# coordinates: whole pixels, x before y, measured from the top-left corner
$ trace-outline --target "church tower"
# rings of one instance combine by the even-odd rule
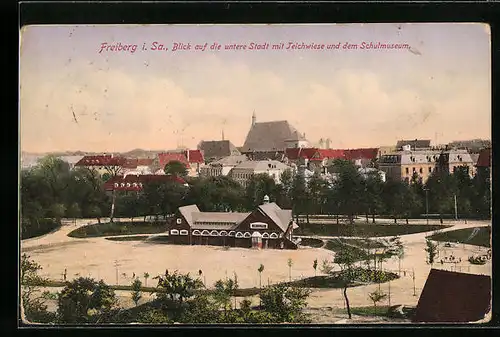
[[[256,116],[255,111],[254,109],[252,116],[252,126],[254,126],[256,122]]]

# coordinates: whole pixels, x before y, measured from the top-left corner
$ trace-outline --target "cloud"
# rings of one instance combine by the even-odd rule
[[[119,151],[140,147],[159,149],[173,148],[181,142],[193,148],[201,140],[219,139],[223,127],[226,139],[232,140],[235,145],[242,145],[249,128],[252,111],[256,109],[258,121],[287,119],[313,142],[323,138],[331,138],[333,146],[346,147],[389,145],[402,137],[430,137],[437,131],[453,135],[459,130],[466,134],[482,136],[489,127],[489,84],[480,79],[462,78],[460,74],[442,72],[431,79],[425,74],[416,74],[400,85],[386,85],[394,80],[391,73],[385,74],[376,70],[352,69],[335,70],[332,76],[320,78],[297,71],[292,74],[274,72],[272,67],[251,67],[246,63],[235,61],[229,62],[211,54],[203,62],[183,63],[168,67],[158,63],[165,60],[152,60],[148,66],[162,70],[156,73],[150,69],[147,74],[111,67],[99,70],[86,63],[75,61],[58,72],[35,74],[21,70],[21,137],[23,149],[33,151],[66,150]],[[472,126],[471,120],[480,121],[476,126]],[[72,109],[79,122],[73,120]]]

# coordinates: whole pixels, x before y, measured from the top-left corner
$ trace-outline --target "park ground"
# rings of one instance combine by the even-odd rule
[[[142,241],[115,241],[107,240],[103,237],[89,238],[71,238],[66,234],[95,220],[82,219],[75,221],[65,221],[59,230],[40,237],[21,241],[21,252],[25,253],[42,266],[41,275],[51,280],[61,280],[66,268],[68,281],[81,275],[103,280],[110,285],[130,285],[134,275],[140,277],[145,286],[144,273],[148,272],[147,286],[157,285],[153,277],[168,270],[197,275],[200,269],[205,283],[211,286],[218,279],[237,275],[240,288],[259,287],[259,274],[257,270],[261,263],[265,266],[262,276],[262,285],[272,284],[289,280],[288,258],[292,259],[291,278],[298,279],[314,276],[313,261],[317,258],[319,266],[324,259],[333,259],[333,252],[322,248],[301,247],[297,250],[257,250],[238,248],[225,249],[221,247],[205,246],[189,246],[158,244]],[[385,305],[395,305],[416,306],[431,267],[426,263],[425,238],[434,232],[423,232],[400,236],[405,246],[405,256],[401,263],[400,270],[397,257],[384,262],[384,269],[401,274],[400,278],[380,286],[385,293],[390,293],[390,303],[386,300]],[[388,320],[378,317],[363,317],[354,315],[352,320],[346,320],[343,295],[340,289],[313,289],[308,301],[307,312],[312,313],[313,323],[398,323],[398,320]],[[445,247],[444,242],[440,242],[437,260],[452,255],[462,261],[458,264],[436,263],[432,267],[469,273],[491,275],[491,260],[484,265],[471,265],[468,261],[468,256],[485,254],[489,248],[464,244],[453,243],[450,247]],[[348,294],[351,307],[364,307],[372,305],[367,295],[379,287],[380,285],[372,284],[348,289]],[[455,221],[451,220],[444,223],[452,226],[439,231],[444,232],[460,229],[490,226],[491,221]],[[128,291],[116,291],[121,303],[125,307],[133,306]],[[421,221],[410,220],[410,224],[418,225]],[[258,298],[253,296],[252,301],[258,305]],[[145,295],[143,301],[149,300],[149,295]],[[317,275],[322,275],[318,268]],[[52,292],[59,288],[51,288]]]

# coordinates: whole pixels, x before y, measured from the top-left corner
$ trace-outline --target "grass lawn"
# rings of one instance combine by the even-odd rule
[[[133,235],[135,236],[119,237],[109,237],[105,238],[108,240],[115,241],[142,241],[148,238],[150,236],[146,235]]]
[[[451,226],[446,225],[417,225],[395,224],[364,224],[360,223],[351,225],[349,224],[321,224],[311,223],[309,224],[303,223],[297,231],[298,235],[338,236],[367,237],[373,237],[396,236],[411,234],[422,232],[433,231],[440,230]]]
[[[482,227],[478,227],[479,229],[478,233],[474,237],[469,240],[468,239],[474,231],[474,228],[459,229],[459,230],[445,232],[436,234],[427,238],[436,241],[441,241],[455,243],[461,243],[479,246],[486,247],[491,247],[490,239],[491,235],[491,227],[487,226]]]
[[[374,317],[372,316],[385,317],[389,317],[388,312],[389,314],[389,306],[385,305],[377,305],[376,307],[372,306],[356,307],[352,307],[350,308],[353,315],[362,316],[367,316]],[[345,309],[340,309],[340,312],[343,313],[347,314],[347,310]]]
[[[134,234],[152,234],[161,233],[166,231],[166,223],[140,222],[116,222],[114,223],[107,223],[87,225],[74,230],[68,234],[68,236],[78,238],[112,236]]]
[[[301,246],[305,246],[315,248],[321,248],[324,244],[323,240],[319,239],[309,238],[302,238],[302,239],[299,245]]]
[[[329,275],[316,276],[290,282],[285,282],[284,284],[298,287],[317,288],[325,288],[334,289],[343,287],[343,282],[340,277],[340,272],[336,271]],[[385,281],[382,283],[399,278],[398,274],[387,272],[369,270],[358,268],[358,275],[350,286],[351,287],[355,287],[361,285],[365,285],[368,283],[377,283],[377,278],[384,277]]]

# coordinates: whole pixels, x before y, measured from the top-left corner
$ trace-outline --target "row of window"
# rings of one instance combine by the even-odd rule
[[[244,179],[250,179],[253,175],[253,173],[234,173],[231,175],[235,178]]]
[[[114,183],[114,187],[116,188],[121,187],[138,187],[142,188],[143,186],[143,184],[141,183]]]
[[[428,172],[429,174],[432,173],[433,169],[432,167],[428,167]],[[452,170],[454,171],[452,172],[456,172],[457,168],[461,166],[453,166]],[[409,168],[407,166],[405,169],[405,172],[408,176],[409,172]],[[423,174],[423,169],[422,167],[418,170],[420,174]],[[469,167],[467,166],[463,166],[461,167],[466,167],[466,171],[468,174],[469,170]],[[413,173],[416,173],[417,171],[415,167],[413,167],[412,170]],[[434,167],[434,171],[436,172],[438,171],[438,167]]]
[[[234,236],[237,238],[250,238],[252,235],[248,232],[244,232],[246,233],[240,232],[230,231],[229,233],[226,231],[218,231],[214,230],[210,231],[206,230],[201,231],[199,230],[194,230],[191,235],[198,236]],[[180,230],[172,229],[170,231],[170,235],[187,235],[189,234],[188,230]],[[276,239],[280,237],[277,233],[263,233],[262,238]]]

